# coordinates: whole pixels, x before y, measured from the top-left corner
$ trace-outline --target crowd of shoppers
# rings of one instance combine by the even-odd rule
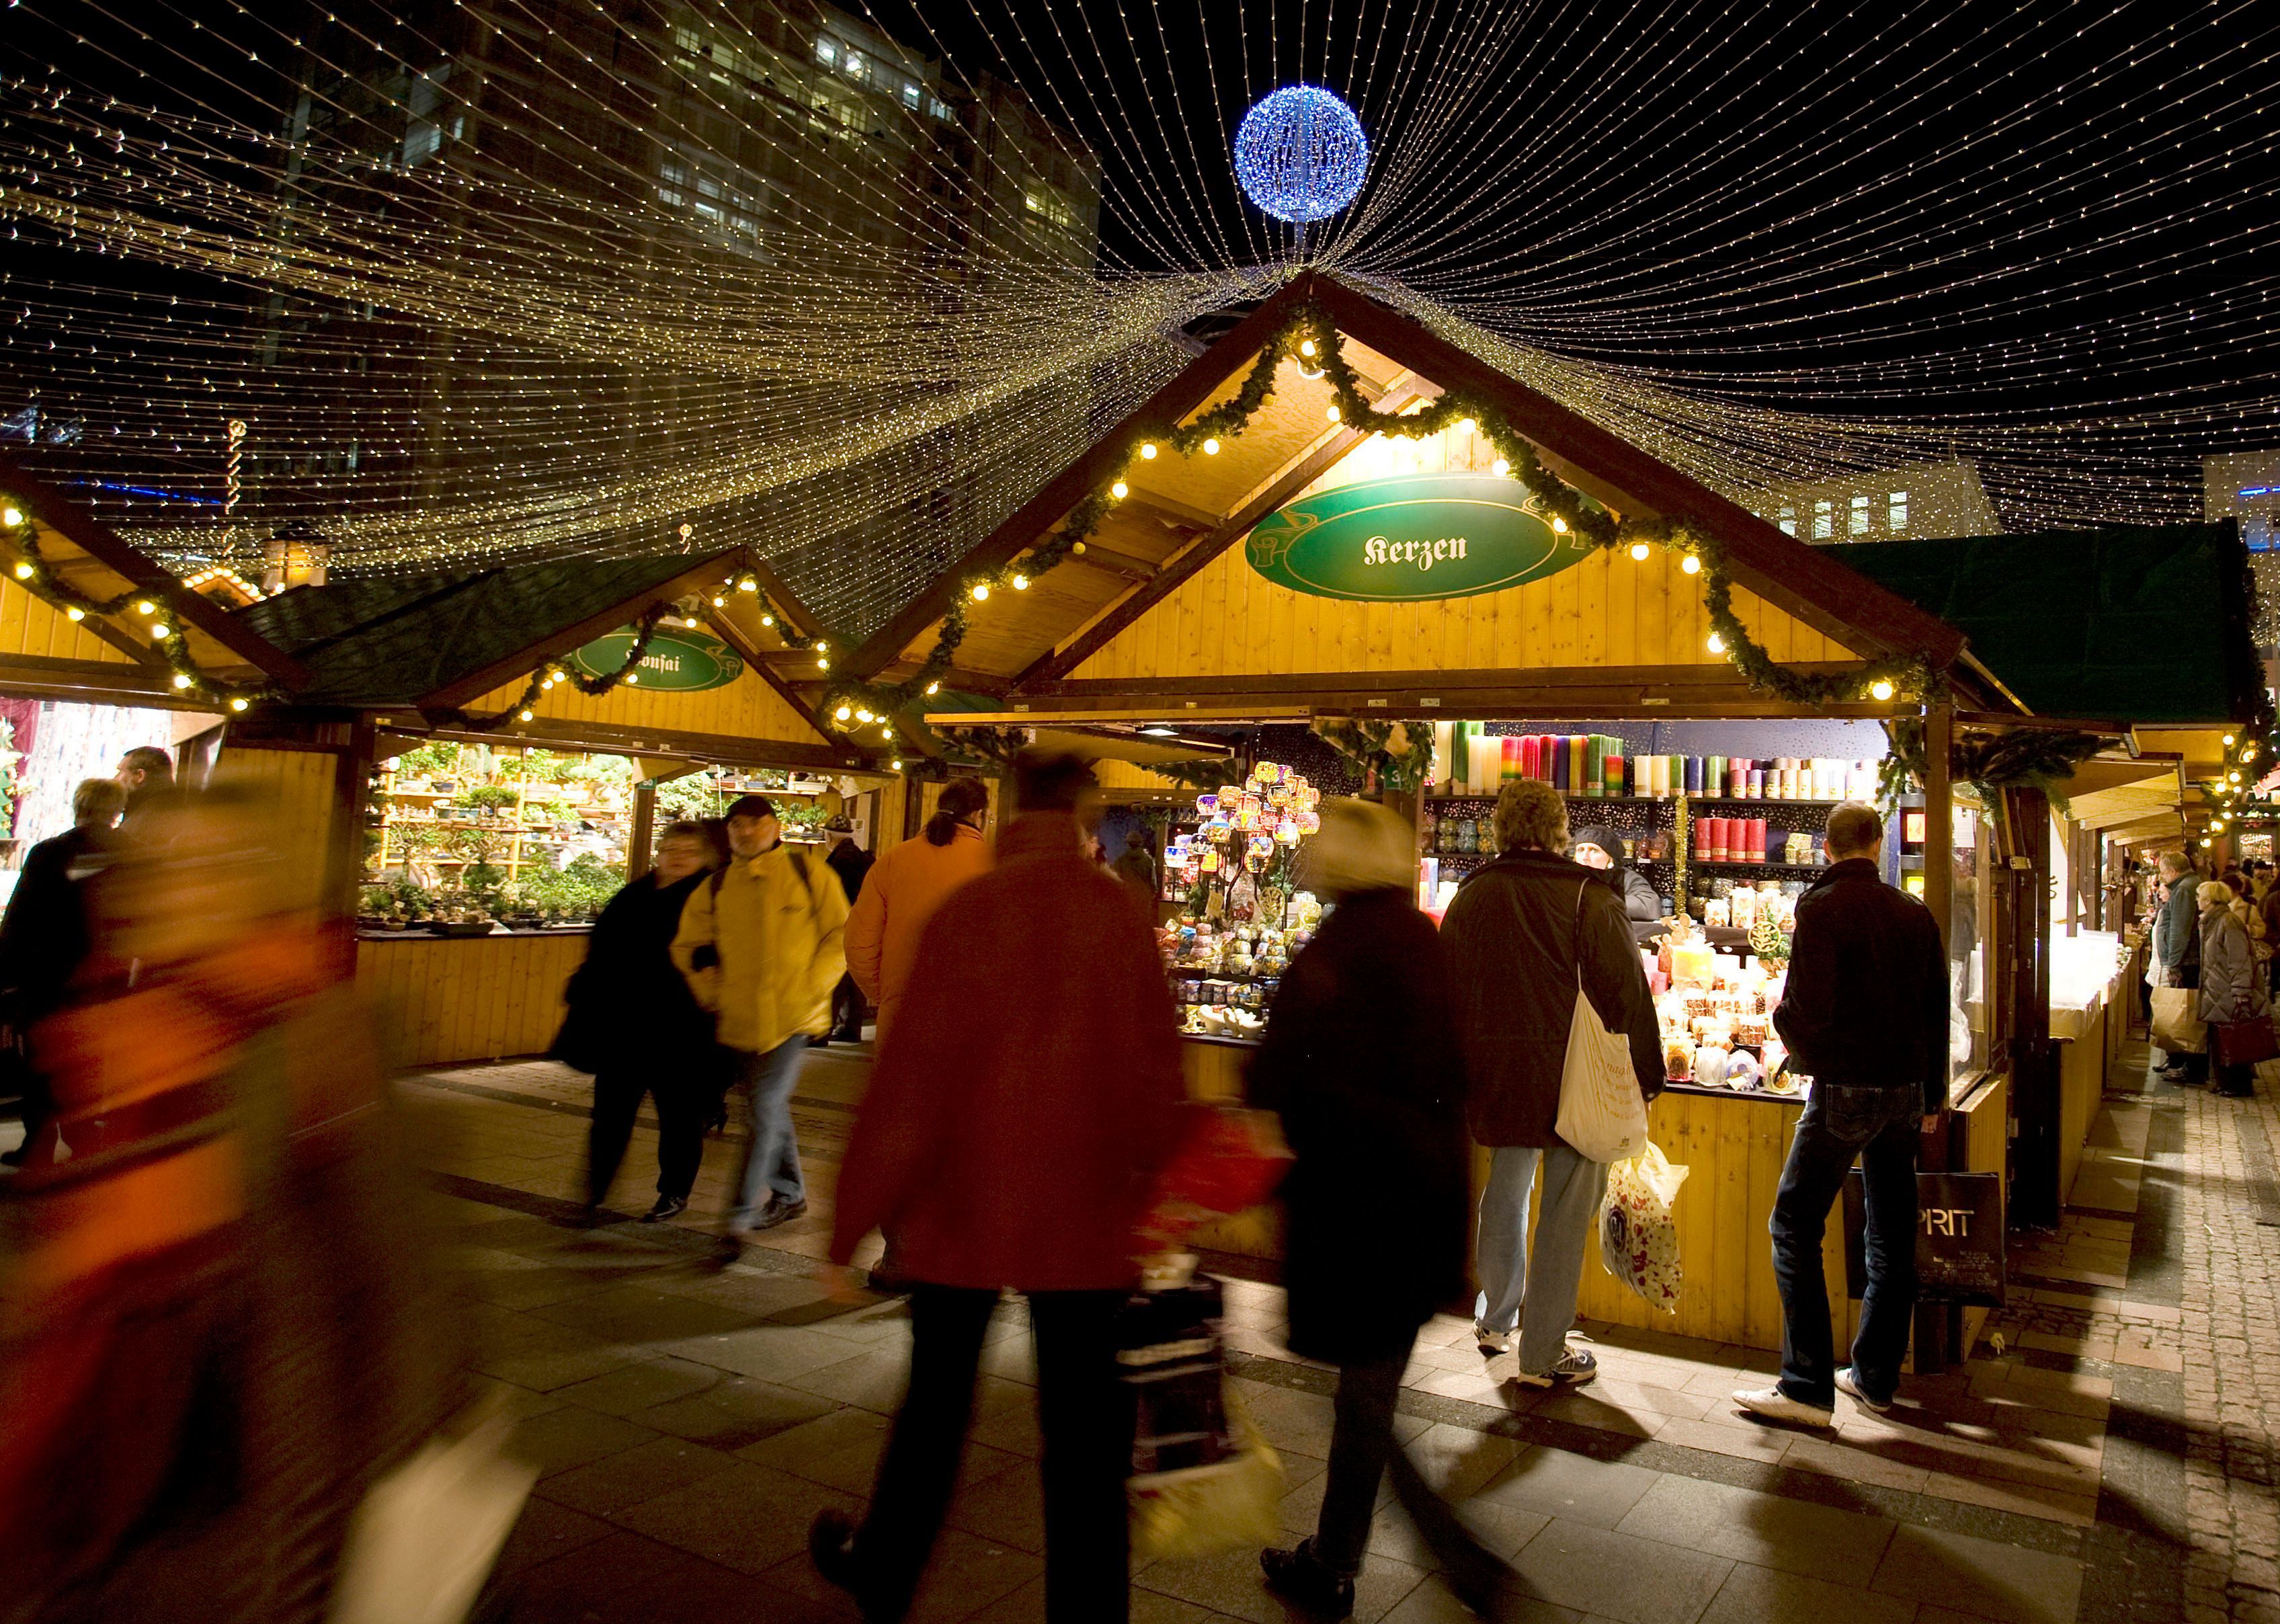
[[[2271,863],[2258,858],[2205,878],[2184,850],[2162,852],[2155,863],[2156,883],[2146,903],[2151,925],[2146,981],[2149,1002],[2153,988],[2192,989],[2190,1011],[2206,1028],[2199,1046],[2163,1051],[2155,1074],[2179,1087],[2213,1086],[2212,1092],[2232,1098],[2253,1095],[2256,1065],[2280,1053],[2271,1021],[2276,996],[2280,994],[2280,894]]]

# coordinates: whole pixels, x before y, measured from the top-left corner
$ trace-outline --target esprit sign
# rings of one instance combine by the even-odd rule
[[[1553,574],[1583,559],[1590,547],[1578,537],[1555,533],[1536,498],[1514,480],[1487,474],[1407,476],[1360,482],[1292,502],[1251,531],[1245,549],[1252,569],[1267,580],[1303,593],[1357,601],[1405,602],[1447,599],[1498,591]]]
[[[743,660],[725,641],[692,627],[659,627],[653,634],[637,669],[639,680],[635,691],[697,692],[727,686],[743,674]],[[589,678],[613,674],[622,667],[638,633],[628,627],[597,637],[569,655],[565,663]]]

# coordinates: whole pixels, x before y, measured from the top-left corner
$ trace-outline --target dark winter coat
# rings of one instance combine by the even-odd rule
[[[1621,835],[1612,829],[1594,827],[1586,829],[1570,838],[1570,851],[1583,843],[1594,844],[1607,854],[1611,862],[1606,869],[1597,872],[1596,877],[1611,889],[1623,903],[1626,916],[1633,921],[1656,921],[1665,917],[1660,897],[1651,884],[1626,858]]]
[[[837,876],[851,908],[860,896],[866,880],[876,859],[874,855],[860,849],[850,839],[836,843],[824,860]]]
[[[60,1006],[89,945],[83,881],[107,863],[116,845],[108,834],[77,826],[30,849],[0,925],[0,989],[13,997],[15,1017],[27,1023]]]
[[[1665,1073],[1658,1021],[1632,929],[1612,889],[1591,882],[1596,874],[1564,858],[1534,850],[1506,854],[1467,877],[1445,914],[1443,928],[1461,1035],[1468,1051],[1470,1086],[1467,1114],[1474,1139],[1485,1147],[1548,1147],[1562,1144],[1554,1127],[1581,961],[1583,990],[1607,1031],[1627,1035],[1643,1097],[1651,1100],[1663,1087]]]
[[[1947,1092],[1950,998],[1945,953],[1931,914],[1922,903],[1883,881],[1873,861],[1858,857],[1833,864],[1798,901],[1789,972],[1773,1021],[1798,1070],[1825,1085],[1919,1089],[1928,1113],[1944,1107]]]
[[[688,898],[708,878],[703,872],[666,887],[652,873],[631,882],[612,897],[592,927],[587,957],[564,989],[568,1012],[550,1055],[580,1070],[597,1073],[638,1066],[660,1082],[682,1074],[712,1088],[726,1081],[713,1046],[714,1018],[702,1008],[668,953]]]
[[[2173,971],[2200,962],[2198,895],[2199,877],[2188,871],[2169,882],[2168,896],[2157,918],[2153,935],[2153,955],[2157,969]]]
[[[1389,1357],[1408,1347],[1420,1324],[1464,1290],[1469,1212],[1464,1058],[1456,1028],[1444,951],[1433,926],[1401,889],[1367,892],[1340,904],[1282,980],[1262,1044],[1250,1068],[1250,1103],[1278,1112],[1296,1160],[1283,1184],[1290,1348],[1303,1356],[1340,1364]]]

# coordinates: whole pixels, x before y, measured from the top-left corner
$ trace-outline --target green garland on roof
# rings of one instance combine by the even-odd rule
[[[635,674],[659,624],[673,605],[656,603],[637,621],[635,635],[619,669],[598,677],[588,677],[565,662],[549,662],[533,671],[521,695],[504,709],[487,716],[456,707],[430,713],[438,725],[481,733],[496,732],[515,720],[534,720],[534,707],[541,697],[558,681],[566,681],[591,697],[607,694]]]
[[[1952,739],[1949,754],[1950,781],[1966,787],[1981,806],[1992,813],[2006,789],[2033,789],[2042,790],[2062,816],[2068,809],[2064,789],[2080,763],[2094,756],[2111,743],[2110,736],[2068,730],[2022,727],[1994,733],[1965,733]],[[1879,773],[1879,793],[1888,807],[1897,806],[1899,797],[1928,782],[1928,751],[1925,724],[1920,717],[1892,718],[1883,724],[1891,748]]]
[[[1186,423],[1140,427],[1124,447],[1115,472],[1075,504],[1059,528],[1027,552],[995,569],[977,572],[959,581],[934,644],[916,672],[897,682],[831,680],[822,710],[835,723],[895,718],[911,728],[925,726],[916,712],[920,701],[938,691],[967,634],[970,607],[1003,590],[1020,591],[1072,557],[1080,557],[1137,464],[1168,450],[1183,456],[1203,451],[1210,442],[1239,437],[1273,392],[1276,371],[1285,358],[1320,371],[1332,385],[1337,421],[1352,431],[1410,438],[1431,436],[1469,418],[1504,458],[1513,477],[1538,499],[1554,527],[1606,550],[1645,543],[1698,559],[1713,652],[1722,652],[1754,689],[1814,709],[1843,703],[1934,700],[1945,690],[1945,674],[1922,653],[1886,656],[1837,675],[1795,671],[1774,659],[1733,610],[1731,573],[1722,543],[1683,518],[1618,520],[1554,474],[1492,403],[1454,389],[1413,412],[1379,412],[1364,394],[1335,323],[1319,304],[1310,300],[1298,306],[1266,341],[1235,395]],[[831,653],[848,641],[826,638],[818,651],[820,670],[829,672]]]
[[[1430,723],[1381,722],[1340,718],[1317,718],[1311,725],[1311,730],[1363,771],[1365,781],[1373,771],[1385,789],[1405,795],[1420,789],[1429,781],[1435,755],[1434,737]]]

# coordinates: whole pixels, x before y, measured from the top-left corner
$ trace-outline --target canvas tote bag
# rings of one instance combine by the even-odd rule
[[[1583,990],[1581,969],[1583,891],[1578,888],[1575,941],[1576,989],[1563,1068],[1555,1131],[1568,1144],[1591,1161],[1612,1163],[1637,1156],[1648,1144],[1648,1120],[1626,1035],[1607,1032]]]

